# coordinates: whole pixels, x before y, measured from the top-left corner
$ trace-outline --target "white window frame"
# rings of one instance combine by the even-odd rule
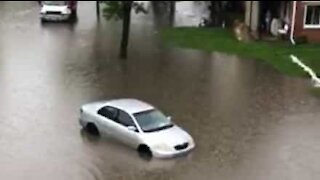
[[[315,25],[306,24],[306,22],[307,10],[309,6],[320,6],[320,3],[311,3],[309,4],[305,4],[304,7],[304,12],[303,27],[305,29],[320,29],[320,21],[319,24]],[[320,17],[319,18],[320,20]]]

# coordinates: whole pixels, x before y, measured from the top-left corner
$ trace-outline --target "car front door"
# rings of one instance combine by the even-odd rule
[[[118,114],[117,119],[116,119],[119,124],[118,133],[119,137],[118,138],[123,142],[135,148],[138,146],[139,142],[139,133],[137,128],[133,120],[129,114],[124,111],[120,110],[118,110]],[[136,129],[136,130],[131,129],[130,131],[128,127],[132,127]]]

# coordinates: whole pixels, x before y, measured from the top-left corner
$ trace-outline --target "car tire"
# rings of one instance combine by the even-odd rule
[[[143,144],[141,146],[140,144],[137,150],[139,154],[139,156],[143,159],[147,160],[151,160],[152,158],[152,153],[150,149],[147,145]]]
[[[85,128],[87,131],[88,132],[93,135],[99,136],[100,134],[98,129],[94,123],[88,123]]]

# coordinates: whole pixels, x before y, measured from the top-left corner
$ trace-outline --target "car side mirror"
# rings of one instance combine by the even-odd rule
[[[127,127],[129,131],[131,131],[138,132],[136,127],[134,126],[129,126]]]

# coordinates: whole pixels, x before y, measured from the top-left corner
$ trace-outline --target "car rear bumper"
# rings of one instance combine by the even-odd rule
[[[158,158],[171,158],[175,157],[182,156],[189,154],[195,147],[194,143],[193,145],[192,145],[185,149],[181,150],[176,150],[171,152],[165,151],[152,151],[152,153],[153,157]]]

